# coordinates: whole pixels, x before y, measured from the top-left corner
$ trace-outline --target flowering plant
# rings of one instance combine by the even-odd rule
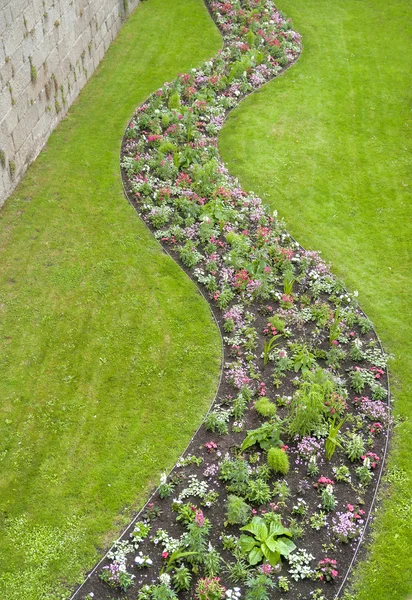
[[[199,579],[196,588],[196,596],[197,600],[223,600],[225,593],[225,588],[220,584],[220,580],[218,577]]]
[[[338,561],[328,558],[319,561],[316,568],[316,575],[318,579],[323,580],[329,582],[333,582],[338,576],[338,572],[336,566]]]

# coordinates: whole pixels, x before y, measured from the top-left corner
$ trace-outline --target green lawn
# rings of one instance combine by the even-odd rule
[[[0,507],[0,593],[5,600],[39,600],[58,597],[60,584],[71,583],[98,558],[97,546],[104,547],[128,520],[133,507],[139,506],[161,470],[171,466],[184,447],[214,395],[220,364],[220,340],[206,304],[175,264],[163,255],[123,197],[119,174],[119,151],[122,132],[135,106],[162,83],[217,52],[221,42],[201,0],[151,0],[142,4],[128,21],[98,71],[0,214],[0,359],[2,380]],[[412,464],[408,450],[412,432],[410,389],[411,324],[408,291],[410,267],[408,223],[411,182],[408,159],[411,146],[410,80],[412,20],[407,0],[336,0],[281,0],[281,6],[305,37],[302,59],[286,75],[247,99],[231,116],[221,138],[222,155],[246,188],[254,189],[286,218],[291,232],[307,247],[319,249],[350,288],[359,290],[360,303],[373,320],[386,348],[395,355],[392,368],[397,423],[389,463],[390,487],[375,525],[375,539],[368,561],[358,569],[359,589],[356,600],[403,600],[411,591]]]
[[[411,276],[410,244],[411,234],[411,117],[412,17],[411,4],[406,0],[336,0],[280,0],[280,8],[294,20],[294,28],[303,35],[304,50],[301,58],[285,75],[248,98],[231,115],[220,137],[221,154],[233,174],[238,175],[244,188],[254,190],[286,219],[290,231],[305,247],[320,250],[349,288],[359,290],[359,303],[373,321],[386,349],[394,355],[391,368],[396,425],[388,465],[388,488],[374,526],[374,541],[366,562],[357,569],[357,600],[404,600],[412,590],[412,474],[411,443],[412,435],[411,372],[412,328],[410,294]]]
[[[142,4],[128,21],[101,66],[0,213],[0,339],[1,343],[0,494],[0,597],[5,600],[36,600],[59,597],[65,583],[72,584],[101,555],[101,551],[129,520],[133,508],[139,507],[162,470],[171,467],[186,445],[214,396],[220,369],[221,341],[208,307],[196,288],[171,259],[165,256],[124,198],[119,173],[119,153],[122,133],[136,106],[160,85],[216,53],[222,42],[201,0],[151,0]]]

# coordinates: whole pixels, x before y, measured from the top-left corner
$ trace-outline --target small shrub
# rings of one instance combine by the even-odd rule
[[[264,573],[259,573],[254,577],[249,578],[246,584],[248,589],[246,593],[245,600],[269,600],[271,596],[271,590],[275,588],[275,584],[272,580],[270,576]]]
[[[191,579],[191,575],[189,569],[183,565],[176,568],[173,577],[173,585],[178,592],[184,591],[188,591],[190,587]]]
[[[228,432],[229,411],[221,410],[216,409],[208,414],[204,422],[204,426],[206,430],[214,432],[223,435],[227,434]]]
[[[219,578],[216,577],[212,578],[199,579],[196,588],[196,598],[199,600],[222,600],[224,597],[225,589],[220,583]]]
[[[321,493],[321,498],[322,508],[326,511],[331,511],[335,509],[336,505],[336,499],[334,495],[333,487],[330,483],[326,487],[322,488]]]
[[[249,482],[247,497],[250,501],[255,503],[259,505],[267,504],[270,500],[272,495],[269,485],[265,481],[261,479],[256,479]]]
[[[228,499],[226,524],[239,524],[243,525],[247,523],[251,516],[251,507],[241,498],[235,495],[229,495]]]
[[[180,108],[181,104],[179,93],[175,90],[171,95],[169,99],[168,104],[169,109],[174,109],[178,110]]]
[[[214,547],[209,546],[209,550],[204,558],[204,566],[205,574],[209,577],[214,577],[218,575],[221,569],[222,559],[218,551]]]
[[[285,329],[286,324],[284,320],[282,318],[277,315],[273,315],[269,320],[269,322],[275,329],[281,333],[283,333]]]
[[[359,460],[363,454],[365,454],[366,450],[364,440],[360,434],[351,433],[349,437],[346,447],[346,454],[351,462]]]
[[[306,373],[304,380],[299,389],[294,395],[292,399],[290,416],[288,429],[291,436],[298,435],[302,437],[309,435],[317,430],[317,428],[321,425],[328,410],[327,402],[329,402],[335,391],[335,385],[331,376],[328,372],[320,368],[313,372]]]
[[[257,412],[262,416],[266,418],[274,417],[276,415],[277,409],[276,405],[272,402],[266,397],[262,397],[256,401],[254,407]]]
[[[267,460],[268,466],[276,473],[286,475],[289,471],[290,466],[289,462],[289,458],[286,452],[280,448],[272,448],[268,451]]]

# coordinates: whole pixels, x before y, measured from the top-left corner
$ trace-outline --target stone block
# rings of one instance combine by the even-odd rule
[[[26,0],[25,4],[24,2],[23,16],[25,20],[25,26],[27,31],[30,32],[34,27],[36,23],[35,15],[34,10],[33,3],[29,2]]]
[[[0,75],[1,87],[6,86],[6,84],[10,81],[11,81],[13,74],[13,69],[11,60],[9,60],[6,64],[6,62],[1,66],[0,71]]]
[[[48,74],[52,75],[56,71],[59,64],[59,56],[56,46],[51,52],[47,58],[47,70]]]
[[[0,10],[0,37],[5,31],[7,26],[6,21],[5,13],[4,8]]]
[[[25,63],[23,62],[18,70],[10,82],[13,90],[13,95],[17,103],[19,99],[23,92],[31,82],[30,73],[30,64],[28,61]]]
[[[32,132],[30,132],[25,141],[21,147],[19,153],[19,157],[21,161],[22,166],[25,168],[34,160],[38,153],[35,146],[33,138]]]
[[[26,7],[27,1],[28,0],[13,0],[10,4],[14,21],[17,21],[18,18],[22,17],[23,12]]]
[[[0,92],[0,122],[10,110],[12,107],[12,103],[11,96],[10,92],[7,87],[4,87]]]
[[[5,50],[4,49],[3,44],[0,44],[0,65],[1,65],[5,64],[6,58]],[[1,33],[0,36],[1,38]]]
[[[17,114],[18,122],[22,119],[26,113],[30,105],[29,90],[26,88],[17,98],[14,108]]]
[[[15,51],[11,57],[10,58],[10,62],[12,66],[13,71],[15,74],[22,65],[24,60],[23,50],[21,44]]]
[[[9,137],[10,142],[9,145],[11,148],[11,134],[14,129],[18,123],[17,112],[14,105],[3,117],[0,121],[0,132]]]
[[[13,23],[13,16],[10,4],[9,4],[2,9],[2,13],[3,13],[6,24],[6,29],[11,27]]]
[[[31,132],[27,127],[25,119],[23,117],[14,129],[12,133],[12,139],[15,153],[18,154],[27,137],[29,136]]]
[[[1,130],[0,133],[0,150],[4,152],[7,158],[10,154],[10,140],[9,136],[6,136]],[[0,173],[2,169],[1,165],[0,164]]]
[[[6,56],[10,56],[10,58],[24,39],[24,35],[26,31],[23,20],[23,16],[21,15],[17,18],[16,18],[12,25],[9,25],[3,39],[4,39],[4,47]]]
[[[35,23],[38,24],[42,19],[44,13],[44,9],[43,4],[41,0],[32,0],[32,4],[34,19]]]

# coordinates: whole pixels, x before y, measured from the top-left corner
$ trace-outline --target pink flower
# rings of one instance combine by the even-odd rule
[[[271,565],[267,563],[263,564],[260,567],[261,572],[268,575],[271,573],[272,569]]]
[[[203,513],[201,509],[197,509],[199,510],[196,510],[195,519],[194,518],[195,523],[198,527],[202,527],[204,525],[205,519]]]

